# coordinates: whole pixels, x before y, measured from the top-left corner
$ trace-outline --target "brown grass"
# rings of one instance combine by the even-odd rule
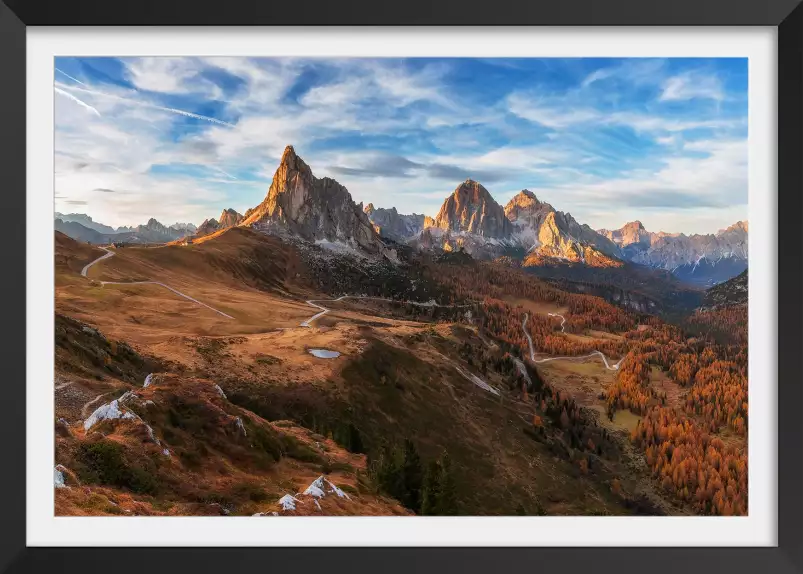
[[[373,303],[344,301],[308,329],[297,325],[315,313],[303,300],[329,298],[313,292],[296,275],[304,270],[290,247],[245,229],[232,229],[192,246],[127,247],[92,268],[91,277],[106,280],[157,279],[235,317],[232,321],[156,286],[100,286],[84,278],[56,288],[56,309],[100,328],[108,338],[128,341],[134,348],[170,365],[161,384],[136,392],[162,406],[172,393],[202,399],[229,414],[235,413],[283,436],[291,435],[304,444],[322,443],[335,459],[352,466],[354,471],[340,471],[333,482],[354,488],[362,501],[356,513],[394,514],[404,510],[360,486],[360,459],[306,430],[344,422],[356,424],[369,448],[376,452],[382,440],[413,438],[425,459],[437,458],[447,446],[457,469],[464,512],[476,514],[514,514],[521,503],[531,513],[538,505],[550,513],[574,514],[630,512],[599,478],[580,476],[576,462],[556,455],[550,446],[527,435],[534,407],[514,394],[496,397],[474,385],[456,371],[455,364],[504,390],[509,378],[491,369],[484,374],[459,355],[462,345],[489,348],[471,329],[445,324],[433,325],[378,316],[385,311]],[[242,514],[275,510],[275,498],[255,501],[245,495],[257,487],[271,497],[300,490],[321,474],[320,464],[288,457],[255,471],[243,444],[218,438],[213,455],[196,469],[178,455],[160,467],[160,480],[175,490],[152,498],[111,489],[119,506],[138,514],[220,514],[222,505],[231,504]],[[597,358],[583,362],[552,362],[538,367],[556,388],[591,396],[612,379]],[[92,493],[80,494],[79,488],[57,492],[57,510],[62,513],[116,513],[102,500],[88,498],[111,487],[92,487]],[[137,460],[164,459],[126,422],[106,437],[124,444]],[[64,465],[70,463],[71,441],[93,440],[76,427],[73,438],[64,437]],[[317,359],[306,352],[313,346],[342,352],[336,360]],[[521,301],[532,313],[561,312],[561,308]],[[121,391],[126,383],[109,376],[97,388]],[[222,386],[230,398],[227,405],[209,393],[214,381]],[[336,500],[324,512],[343,513],[342,501]],[[165,421],[144,417],[159,434]],[[226,417],[220,413],[211,428],[225,428]],[[292,418],[296,431],[273,421]],[[69,266],[56,271],[68,278],[75,273]],[[301,514],[317,507],[299,505]],[[73,244],[61,248],[78,252]]]

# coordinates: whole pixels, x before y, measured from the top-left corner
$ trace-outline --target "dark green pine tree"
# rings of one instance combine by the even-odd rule
[[[404,488],[404,494],[401,500],[404,506],[417,513],[421,512],[421,493],[423,478],[423,473],[420,458],[414,443],[409,439],[405,439],[403,450],[403,460],[401,469]]]
[[[440,466],[437,460],[432,460],[427,466],[424,477],[422,490],[421,515],[438,515],[438,504],[440,497]]]
[[[359,431],[353,423],[348,423],[348,444],[347,448],[350,452],[357,453],[364,453],[365,449],[362,441],[361,436]]]
[[[401,501],[404,490],[404,486],[402,478],[400,456],[398,456],[398,449],[386,445],[376,464],[376,480],[380,490],[393,497]]]
[[[440,466],[440,494],[438,504],[438,514],[443,515],[458,515],[458,510],[457,497],[456,492],[454,471],[450,457],[446,451],[441,457]]]

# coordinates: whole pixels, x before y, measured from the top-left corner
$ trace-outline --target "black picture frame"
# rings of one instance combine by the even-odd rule
[[[711,572],[803,572],[803,336],[803,285],[801,281],[801,220],[803,209],[803,17],[802,0],[678,0],[657,3],[640,0],[564,0],[560,2],[470,1],[447,0],[436,3],[419,0],[381,3],[374,0],[283,2],[230,1],[218,4],[171,0],[124,2],[105,0],[3,0],[0,4],[0,161],[5,279],[1,283],[5,328],[0,330],[4,386],[0,430],[3,441],[0,477],[0,569],[4,572],[73,571],[158,572],[303,571],[312,570],[406,572],[481,572],[541,570],[560,572],[674,573]],[[140,25],[243,25],[311,25],[642,26],[777,26],[778,86],[778,414],[778,547],[770,548],[251,548],[26,548],[26,508],[25,379],[26,225],[26,26]]]

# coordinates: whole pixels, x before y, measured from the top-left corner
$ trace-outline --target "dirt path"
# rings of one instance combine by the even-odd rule
[[[112,257],[114,253],[103,247],[99,247],[107,253],[84,266],[81,272],[81,276],[87,277],[88,270],[94,265],[99,262],[105,259]]]
[[[454,305],[446,305],[438,304],[433,300],[426,302],[403,301],[386,298],[376,297],[372,297],[361,295],[344,295],[336,299],[308,300],[305,303],[321,311],[299,324],[300,327],[311,327],[312,322],[331,311],[332,310],[316,303],[331,302],[338,302],[347,299],[354,299],[373,300],[400,303],[423,307],[436,307],[445,308],[470,307],[472,304]]]
[[[102,285],[138,285],[151,284],[160,286],[165,288],[177,295],[213,311],[229,319],[235,319],[233,317],[173,288],[161,282],[148,280],[149,281],[136,281],[124,282],[102,281],[97,281]],[[103,260],[115,256],[113,252],[104,247],[99,247],[108,253],[87,264],[81,271],[82,276],[87,277],[87,273],[90,268],[97,263]]]
[[[581,356],[566,356],[550,357],[542,359],[536,359],[532,339],[526,327],[529,316],[526,312],[521,326],[528,341],[530,353],[530,360],[535,363],[542,363],[557,360],[578,360],[592,357],[599,356],[608,370],[618,370],[620,364],[622,359],[613,364],[609,363],[607,358],[604,354],[597,350],[587,355]],[[562,321],[561,326],[562,332],[565,332],[564,326],[565,322],[565,318],[561,315],[553,313],[548,313],[549,316],[556,316],[561,317]]]

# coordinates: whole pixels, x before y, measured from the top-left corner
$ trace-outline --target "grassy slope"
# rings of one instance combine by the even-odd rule
[[[473,373],[472,367],[460,358],[460,347],[472,336],[425,325],[388,326],[377,324],[345,327],[330,315],[330,327],[308,331],[288,331],[235,340],[266,357],[284,353],[276,364],[251,361],[241,353],[226,351],[220,335],[268,329],[288,298],[279,296],[293,290],[299,298],[308,294],[307,286],[295,282],[316,279],[308,276],[292,249],[275,239],[236,228],[198,245],[123,249],[89,273],[100,278],[122,280],[158,277],[213,305],[223,306],[237,318],[233,323],[207,317],[186,302],[161,300],[161,308],[144,313],[157,297],[171,296],[128,286],[126,297],[97,300],[100,290],[81,285],[69,286],[61,304],[64,311],[86,314],[96,324],[109,327],[113,335],[135,341],[135,348],[158,351],[167,372],[212,379],[224,388],[232,402],[269,420],[291,419],[311,430],[335,431],[351,421],[359,430],[370,454],[376,455],[382,444],[412,437],[426,461],[447,450],[455,463],[461,511],[470,514],[502,514],[547,512],[559,514],[632,513],[626,501],[610,492],[609,480],[618,473],[618,460],[601,461],[589,475],[582,474],[561,430],[549,426],[546,437],[536,441],[528,432],[533,407],[518,400],[517,391],[500,399],[473,385],[456,371],[454,363]],[[311,336],[324,339],[337,337],[349,352],[333,363],[316,362],[303,351]],[[207,353],[202,360],[174,365],[163,359],[177,357],[188,333],[206,320],[210,337],[198,342],[194,351]],[[481,376],[503,390],[510,381],[510,374],[492,370]],[[472,345],[485,346],[484,342],[473,336]],[[118,380],[120,392],[127,383]]]

